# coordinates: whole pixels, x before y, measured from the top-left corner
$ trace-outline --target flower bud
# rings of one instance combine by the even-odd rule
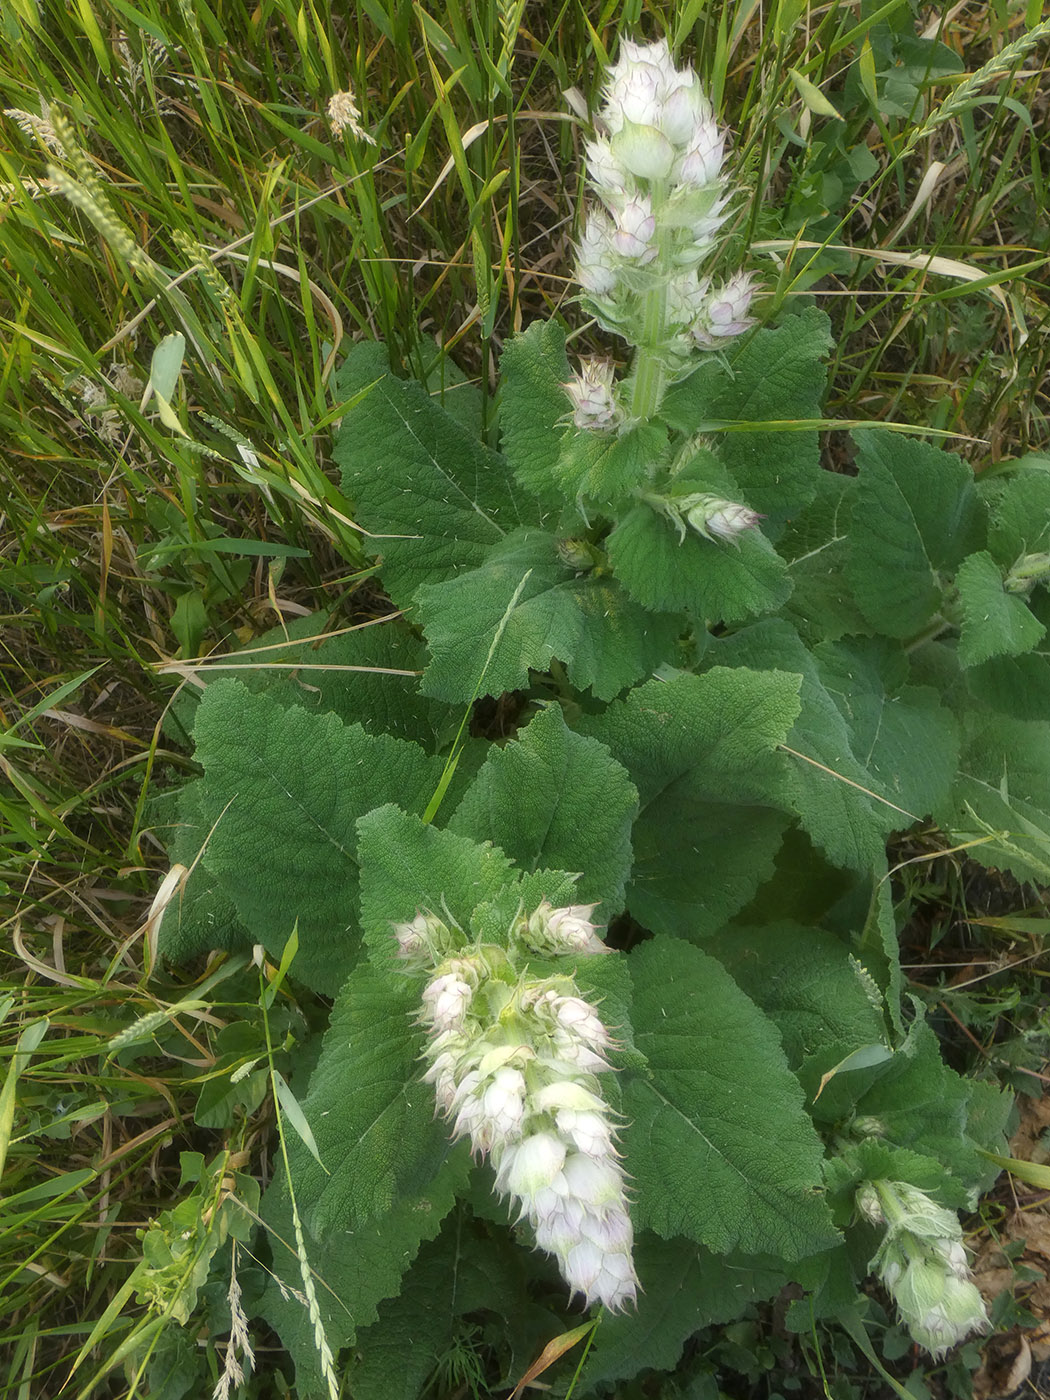
[[[595,296],[607,297],[615,290],[618,280],[616,261],[616,252],[613,242],[614,228],[608,216],[602,211],[592,211],[588,215],[577,251],[576,278],[585,291]]]
[[[563,385],[574,407],[573,422],[578,429],[611,430],[622,420],[623,414],[614,397],[614,367],[612,361],[594,358],[581,362],[580,372],[574,379]]]
[[[549,1188],[562,1170],[567,1154],[566,1146],[554,1133],[540,1132],[528,1136],[515,1146],[511,1146],[504,1155],[497,1178],[497,1187],[519,1197],[526,1198],[545,1188]]]
[[[884,1238],[871,1264],[898,1306],[899,1315],[915,1341],[936,1357],[976,1330],[983,1330],[989,1325],[983,1302],[971,1279],[957,1216],[908,1183],[878,1181],[865,1183],[856,1194],[859,1207],[873,1222],[887,1224]]]
[[[598,926],[589,920],[597,904],[554,908],[544,899],[518,934],[534,951],[547,954],[603,954],[610,951],[597,935]]]
[[[610,146],[615,160],[633,175],[641,179],[658,180],[666,178],[670,173],[675,160],[675,151],[669,140],[656,126],[625,120],[620,130],[612,139]]]
[[[758,513],[739,503],[722,499],[710,494],[699,493],[686,499],[682,503],[690,502],[684,516],[689,525],[706,539],[713,541],[722,540],[735,543],[737,537],[745,531],[756,526],[761,517]]]
[[[737,273],[719,288],[708,292],[702,311],[690,330],[699,347],[708,348],[717,345],[719,340],[740,335],[756,323],[747,313],[757,286],[749,273]]]
[[[655,233],[656,223],[650,198],[645,195],[634,195],[619,204],[615,211],[615,223],[612,239],[614,248],[624,257],[644,263],[656,257],[656,249],[651,243]]]
[[[600,195],[606,197],[626,194],[628,182],[628,171],[617,157],[609,141],[601,136],[585,143],[587,175],[590,181]]]
[[[1028,595],[1036,585],[1050,583],[1050,552],[1037,552],[1023,555],[1008,572],[1004,580],[1004,589],[1011,594]]]
[[[424,1017],[438,1034],[445,1031],[458,1031],[463,1027],[468,1009],[473,996],[473,988],[453,972],[433,978],[423,991],[422,997]]]
[[[415,918],[409,922],[392,924],[393,931],[398,944],[398,957],[422,967],[432,964],[443,956],[452,947],[453,937],[447,926],[433,914],[417,911]]]

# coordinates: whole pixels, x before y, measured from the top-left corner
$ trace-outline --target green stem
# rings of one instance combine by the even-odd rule
[[[666,387],[666,372],[664,352],[667,333],[667,305],[670,270],[666,254],[664,230],[660,227],[659,215],[656,230],[657,256],[652,266],[652,285],[644,297],[642,311],[642,331],[635,358],[631,399],[631,415],[635,420],[646,421],[654,417],[660,406]],[[655,181],[651,193],[653,209],[661,210],[666,198],[666,191]]]

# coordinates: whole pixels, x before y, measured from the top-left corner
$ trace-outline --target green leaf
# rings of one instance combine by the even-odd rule
[[[886,1024],[848,957],[850,947],[833,934],[799,924],[782,922],[754,928],[731,926],[705,947],[721,961],[739,985],[778,1027],[789,1064],[796,1069],[826,1046],[862,1046],[886,1039]]]
[[[399,607],[407,608],[418,586],[479,565],[489,547],[521,523],[505,465],[500,457],[481,445],[430,398],[422,386],[390,375],[384,347],[369,342],[353,348],[339,373],[339,393],[352,400],[339,431],[333,456],[342,469],[343,490],[354,500],[358,520],[374,537],[370,543],[381,554],[383,584]]]
[[[965,676],[970,697],[1017,720],[1042,721],[1050,712],[1050,646],[1044,645],[1022,656],[1000,656],[969,670]]]
[[[693,1241],[679,1238],[667,1240],[645,1233],[635,1242],[634,1259],[641,1287],[636,1311],[603,1317],[582,1375],[584,1391],[605,1381],[628,1380],[646,1370],[672,1371],[680,1359],[686,1341],[700,1329],[739,1318],[749,1303],[770,1297],[785,1284],[784,1274],[771,1264],[758,1264],[745,1258],[716,1258]]]
[[[701,677],[684,676],[644,684],[601,716],[580,720],[580,729],[605,743],[627,770],[639,791],[640,809],[634,832],[635,864],[627,895],[632,915],[652,931],[703,939],[748,902],[761,882],[772,873],[773,860],[789,820],[782,805],[790,794],[785,760],[776,752],[798,714],[797,678],[777,673],[714,670]]]
[[[305,1244],[326,1335],[336,1355],[342,1347],[354,1341],[357,1330],[376,1321],[379,1303],[398,1294],[403,1276],[424,1241],[435,1238],[466,1180],[470,1158],[459,1153],[437,1172],[427,1190],[403,1198],[385,1214],[355,1227],[344,1221],[334,1222],[320,1237],[307,1233]],[[271,1275],[259,1310],[280,1336],[296,1367],[296,1395],[304,1400],[327,1395],[318,1366],[314,1327],[302,1298],[302,1282],[287,1191],[283,1182],[276,1182],[264,1196],[261,1214],[267,1227],[272,1260]]]
[[[679,629],[675,618],[653,617],[625,595],[613,579],[577,573],[559,558],[555,537],[538,531],[520,531],[500,543],[481,567],[440,584],[420,588],[417,598],[418,612],[434,659],[424,676],[424,692],[446,700],[471,700],[484,670],[483,693],[493,695],[528,686],[529,669],[545,672],[556,658],[564,663],[574,685],[606,700],[654,669],[671,654]],[[487,668],[486,658],[499,636]],[[510,606],[519,587],[517,603]]]
[[[1011,568],[1023,554],[1045,552],[1050,546],[1050,472],[1033,468],[1025,468],[1018,461],[1008,476],[994,478],[988,482],[985,491],[991,513],[989,548],[996,562],[1005,569]]]
[[[847,576],[859,606],[871,624],[890,636],[907,638],[921,632],[942,604],[941,571],[954,571],[966,555],[984,545],[985,509],[975,489],[969,467],[957,457],[918,440],[885,431],[867,430],[855,433],[859,479],[852,517],[852,541]]]
[[[821,681],[850,728],[850,745],[859,763],[870,776],[873,790],[889,801],[922,818],[928,815],[944,801],[956,773],[959,750],[958,726],[951,711],[942,704],[936,690],[907,684],[908,660],[899,648],[882,640],[856,638],[850,642],[818,646],[815,651]]]
[[[394,965],[397,947],[391,931],[391,921],[410,921],[418,911],[430,911],[447,920],[451,918],[467,931],[475,908],[492,899],[516,879],[513,867],[502,851],[450,831],[438,830],[391,804],[367,813],[358,823],[361,870],[361,924],[370,953],[378,965]]]
[[[876,785],[871,775],[854,757],[849,729],[833,699],[823,685],[818,663],[787,622],[770,618],[710,647],[708,656],[713,664],[738,664],[745,667],[772,667],[801,676],[800,713],[785,743],[791,753],[790,801],[811,838],[837,864],[865,872],[882,859],[885,832],[911,824],[909,818],[871,796]]]
[[[786,565],[760,530],[747,530],[731,543],[706,540],[690,529],[682,540],[672,522],[641,502],[622,518],[607,540],[608,557],[617,577],[636,600],[655,611],[687,611],[708,622],[735,622],[779,608],[791,594],[791,584]]]
[[[968,726],[958,777],[950,800],[937,816],[956,841],[972,841],[967,853],[984,865],[1007,869],[1019,880],[1043,884],[1050,883],[1050,723],[1023,721],[1000,716],[976,717]]]
[[[601,901],[605,906],[602,917],[608,918],[622,909],[624,888],[631,866],[631,828],[639,797],[626,772],[601,743],[568,730],[560,709],[554,706],[541,711],[504,748],[493,747],[480,773],[455,812],[449,829],[477,839],[490,838],[523,870],[532,871],[546,866],[581,872],[580,901]]]
[[[973,667],[994,657],[1005,655],[1016,656],[1032,650],[1046,634],[1046,629],[1030,610],[1023,598],[1005,591],[1002,572],[990,553],[983,551],[967,558],[959,568],[956,579],[963,619],[961,627],[958,651],[962,666]]]
[[[728,355],[730,368],[716,378],[705,369],[668,393],[660,412],[668,421],[685,432],[696,433],[704,421],[756,422],[812,420],[822,417],[826,372],[823,361],[832,345],[831,324],[824,312],[808,307],[799,314],[787,315],[776,329],[762,328]],[[796,431],[787,428],[722,432],[718,436],[718,456],[746,488],[749,505],[776,521],[794,514],[816,494],[821,473],[818,434],[813,428]]]
[[[208,843],[210,827],[202,812],[206,784],[201,778],[187,784],[177,793],[172,823],[158,822],[154,830],[171,832],[169,853],[172,864],[181,864],[189,872],[180,891],[176,893],[163,912],[158,939],[158,949],[164,956],[180,963],[203,951],[251,948],[252,940],[220,878],[207,867],[200,858]]]
[[[806,1113],[801,1088],[787,1066],[776,1029],[715,960],[683,941],[664,938],[644,944],[631,955],[636,1041],[649,1062],[651,1078],[633,1077],[626,1085],[623,1110],[631,1123],[623,1138],[637,1196],[633,1212],[636,1224],[668,1238],[681,1233],[722,1254],[733,1248],[794,1260],[829,1247],[836,1239],[821,1194],[823,1147]]]
[[[793,518],[777,542],[778,553],[786,560],[793,591],[784,612],[806,641],[835,640],[846,635],[862,635],[870,630],[844,580],[849,548],[851,518],[857,479],[830,472],[822,472],[814,500]]]
[[[620,433],[584,431],[570,426],[564,431],[556,472],[558,480],[565,495],[570,498],[588,500],[607,513],[649,479],[652,466],[666,453],[667,433],[661,425],[640,423]]]
[[[529,1255],[495,1231],[481,1231],[461,1209],[450,1214],[438,1239],[423,1246],[405,1278],[400,1295],[380,1305],[378,1320],[358,1337],[356,1358],[348,1377],[348,1390],[355,1400],[402,1400],[420,1394],[437,1361],[454,1349],[457,1318],[485,1311],[498,1319],[501,1342],[509,1342],[517,1353],[528,1347],[530,1361],[542,1345],[541,1336],[556,1326],[556,1319],[529,1299],[524,1263]]]
[[[445,1158],[453,1151],[446,1124],[436,1119],[433,1089],[422,1081],[422,1034],[417,1023],[422,988],[420,978],[396,971],[385,974],[362,964],[353,972],[336,1001],[320,1055],[301,1108],[315,1136],[316,1154],[287,1135],[300,1214],[314,1235],[322,1238],[327,1230],[348,1230],[386,1214],[401,1197],[425,1190]]]
[[[232,680],[218,680],[207,688],[195,725],[197,757],[206,771],[200,793],[201,816],[211,833],[202,859],[252,938],[278,957],[297,920],[300,946],[293,975],[330,995],[337,989],[356,959],[358,940],[354,922],[357,882],[354,823],[360,814],[395,796],[408,807],[424,808],[440,775],[441,763],[407,741],[367,734],[359,725],[345,726],[333,715],[311,714],[296,706],[286,708]]]
[[[556,479],[556,469],[566,428],[563,420],[572,407],[563,385],[573,377],[565,352],[565,332],[555,320],[536,321],[508,342],[501,357],[500,423],[502,450],[518,482],[553,514],[560,512],[565,503],[565,494]]]

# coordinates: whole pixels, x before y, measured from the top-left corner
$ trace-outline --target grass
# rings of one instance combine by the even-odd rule
[[[213,1103],[208,1085],[259,1055],[278,1073],[251,971],[216,963],[186,984],[151,966],[148,913],[167,868],[148,797],[159,773],[170,783],[190,762],[162,725],[175,685],[160,664],[245,644],[271,625],[326,605],[368,615],[370,558],[330,466],[334,366],[350,338],[381,335],[402,367],[444,393],[466,376],[489,396],[503,339],[533,318],[567,310],[582,133],[569,112],[594,104],[600,69],[620,33],[669,34],[695,62],[733,136],[742,185],[731,241],[751,254],[772,299],[816,294],[838,327],[831,415],[941,428],[978,470],[1047,446],[1049,31],[1038,4],[959,6],[931,20],[904,1],[879,7],[797,0],[654,3],[494,0],[422,8],[400,0],[365,0],[358,6],[94,0],[63,6],[8,0],[0,56],[0,213],[1,648],[0,913],[3,919],[0,1296],[4,1297],[0,1395],[145,1395],[146,1360],[173,1344],[156,1319],[190,1317],[198,1266],[225,1244],[273,1149],[274,1097],[250,1069],[234,1101]],[[1004,1017],[1022,1039],[1033,1023],[1031,986],[1018,978],[1020,1002],[1001,1012],[967,1009],[989,1045]],[[375,145],[330,130],[325,111],[331,94],[353,88]],[[190,1252],[175,1250],[171,1210],[185,1197],[197,1222]],[[255,1006],[256,1040],[231,1046],[229,1018]],[[202,1346],[210,1385],[224,1373],[224,1343]],[[283,1393],[272,1355],[251,1393]],[[153,1262],[130,1284],[150,1221]]]

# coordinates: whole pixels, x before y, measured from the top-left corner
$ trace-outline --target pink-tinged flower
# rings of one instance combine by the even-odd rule
[[[696,321],[690,331],[699,346],[707,348],[717,345],[720,340],[740,335],[756,323],[748,314],[751,302],[757,289],[755,281],[750,273],[737,273],[719,288],[707,292],[704,305]]]
[[[613,194],[625,195],[628,182],[628,173],[615,155],[609,141],[601,136],[585,143],[587,175],[592,184],[604,197]]]
[[[610,951],[598,936],[598,925],[592,923],[590,917],[597,905],[593,904],[554,908],[544,899],[530,917],[523,932],[526,940],[536,951],[557,954],[603,954]]]
[[[435,978],[424,989],[422,997],[425,1018],[437,1033],[461,1030],[473,995],[472,987],[452,972]]]
[[[725,148],[725,133],[719,129],[711,114],[700,116],[691,133],[689,141],[674,167],[674,177],[685,184],[701,188],[709,186],[718,181]]]
[[[618,280],[616,252],[613,240],[615,229],[608,216],[602,210],[592,210],[588,215],[577,251],[576,278],[585,291],[594,296],[604,297],[609,295],[615,290]]]
[[[666,43],[647,46],[635,45],[624,40],[619,61],[609,73],[602,116],[613,135],[620,131],[625,121],[654,126],[659,121],[666,82],[665,64],[670,62]]]
[[[573,423],[580,429],[601,431],[614,429],[622,419],[623,414],[614,397],[614,367],[612,361],[594,358],[581,362],[580,372],[574,379],[563,385],[573,405]]]
[[[612,237],[613,247],[624,257],[645,263],[655,258],[657,249],[652,245],[656,224],[650,198],[645,195],[635,195],[620,204],[615,211],[615,225]]]
[[[689,525],[706,539],[737,543],[737,537],[747,530],[755,527],[761,518],[760,514],[739,503],[721,499],[713,495],[700,494],[686,499],[691,503],[684,517]]]

